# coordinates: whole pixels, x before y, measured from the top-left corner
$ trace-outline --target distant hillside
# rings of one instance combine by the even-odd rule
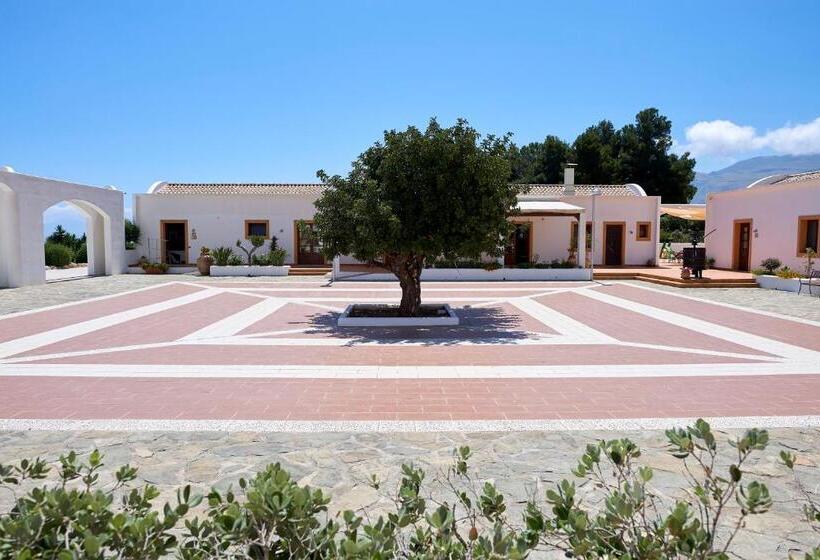
[[[820,153],[811,155],[791,156],[760,156],[741,161],[723,169],[708,173],[697,173],[694,182],[698,189],[697,193],[692,202],[697,203],[704,203],[708,192],[718,192],[743,188],[756,180],[767,176],[788,173],[796,173],[820,169]]]

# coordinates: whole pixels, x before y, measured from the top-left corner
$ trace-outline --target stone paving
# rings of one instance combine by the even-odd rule
[[[470,465],[478,479],[494,481],[507,495],[511,520],[517,523],[524,501],[533,496],[544,506],[544,491],[563,478],[573,478],[570,472],[587,442],[628,436],[644,450],[640,462],[654,468],[653,489],[666,500],[681,496],[683,464],[665,451],[665,438],[662,431],[620,432],[590,431],[486,433],[338,433],[306,434],[295,433],[145,432],[39,432],[0,432],[0,463],[38,455],[53,460],[68,449],[86,453],[96,447],[106,455],[105,464],[113,468],[127,462],[140,467],[141,480],[159,486],[162,500],[172,500],[176,486],[190,484],[202,493],[212,486],[225,489],[272,462],[280,462],[300,483],[327,489],[333,498],[331,513],[344,509],[355,509],[373,516],[389,508],[388,493],[396,487],[402,462],[426,467],[429,482],[451,465],[453,448],[468,444],[475,453]],[[790,551],[804,550],[817,543],[817,536],[801,516],[802,501],[792,475],[777,459],[781,448],[799,455],[797,473],[804,487],[815,493],[820,483],[818,429],[770,429],[771,445],[746,469],[748,478],[765,482],[773,495],[774,505],[768,514],[751,517],[732,548],[740,559],[786,559]],[[733,452],[725,441],[739,430],[717,431],[723,457],[730,458]],[[386,482],[378,492],[366,482],[372,473]],[[437,497],[445,497],[435,482],[426,487]],[[0,507],[7,507],[10,495],[0,492]],[[728,520],[738,511],[732,502]]]

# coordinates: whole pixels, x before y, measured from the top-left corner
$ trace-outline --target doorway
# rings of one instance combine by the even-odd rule
[[[617,223],[609,222],[605,222],[604,225],[604,264],[608,266],[620,266],[624,264],[625,258],[625,223],[621,222]]]
[[[532,224],[528,222],[526,223],[517,223],[505,250],[505,257],[504,262],[505,266],[518,266],[531,263],[531,234]]]
[[[296,255],[295,264],[311,266],[319,266],[327,264],[321,252],[322,246],[315,233],[315,224],[311,221],[295,222],[295,235],[297,248]]]
[[[188,263],[188,251],[187,220],[163,220],[161,223],[161,248],[162,262],[171,265],[183,265]]]
[[[734,224],[734,234],[733,269],[740,271],[750,271],[750,266],[751,244],[752,220],[736,220]]]

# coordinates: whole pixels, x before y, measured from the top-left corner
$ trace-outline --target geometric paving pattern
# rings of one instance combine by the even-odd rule
[[[535,282],[425,282],[422,289],[425,303],[448,302],[462,319],[457,327],[376,329],[335,327],[336,316],[351,302],[396,302],[401,295],[396,283],[346,282],[327,285],[301,282],[170,282],[117,295],[0,317],[0,419],[117,419],[331,421],[422,421],[662,418],[704,416],[804,416],[820,414],[820,323],[755,311],[630,284]]]

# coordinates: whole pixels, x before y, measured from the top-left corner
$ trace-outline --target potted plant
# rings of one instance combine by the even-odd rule
[[[207,247],[202,247],[200,256],[197,260],[197,266],[199,273],[203,276],[209,276],[211,267],[214,262],[214,257],[210,253],[210,249]]]
[[[168,270],[169,267],[168,264],[159,262],[146,262],[142,264],[142,268],[146,274],[165,274]]]

